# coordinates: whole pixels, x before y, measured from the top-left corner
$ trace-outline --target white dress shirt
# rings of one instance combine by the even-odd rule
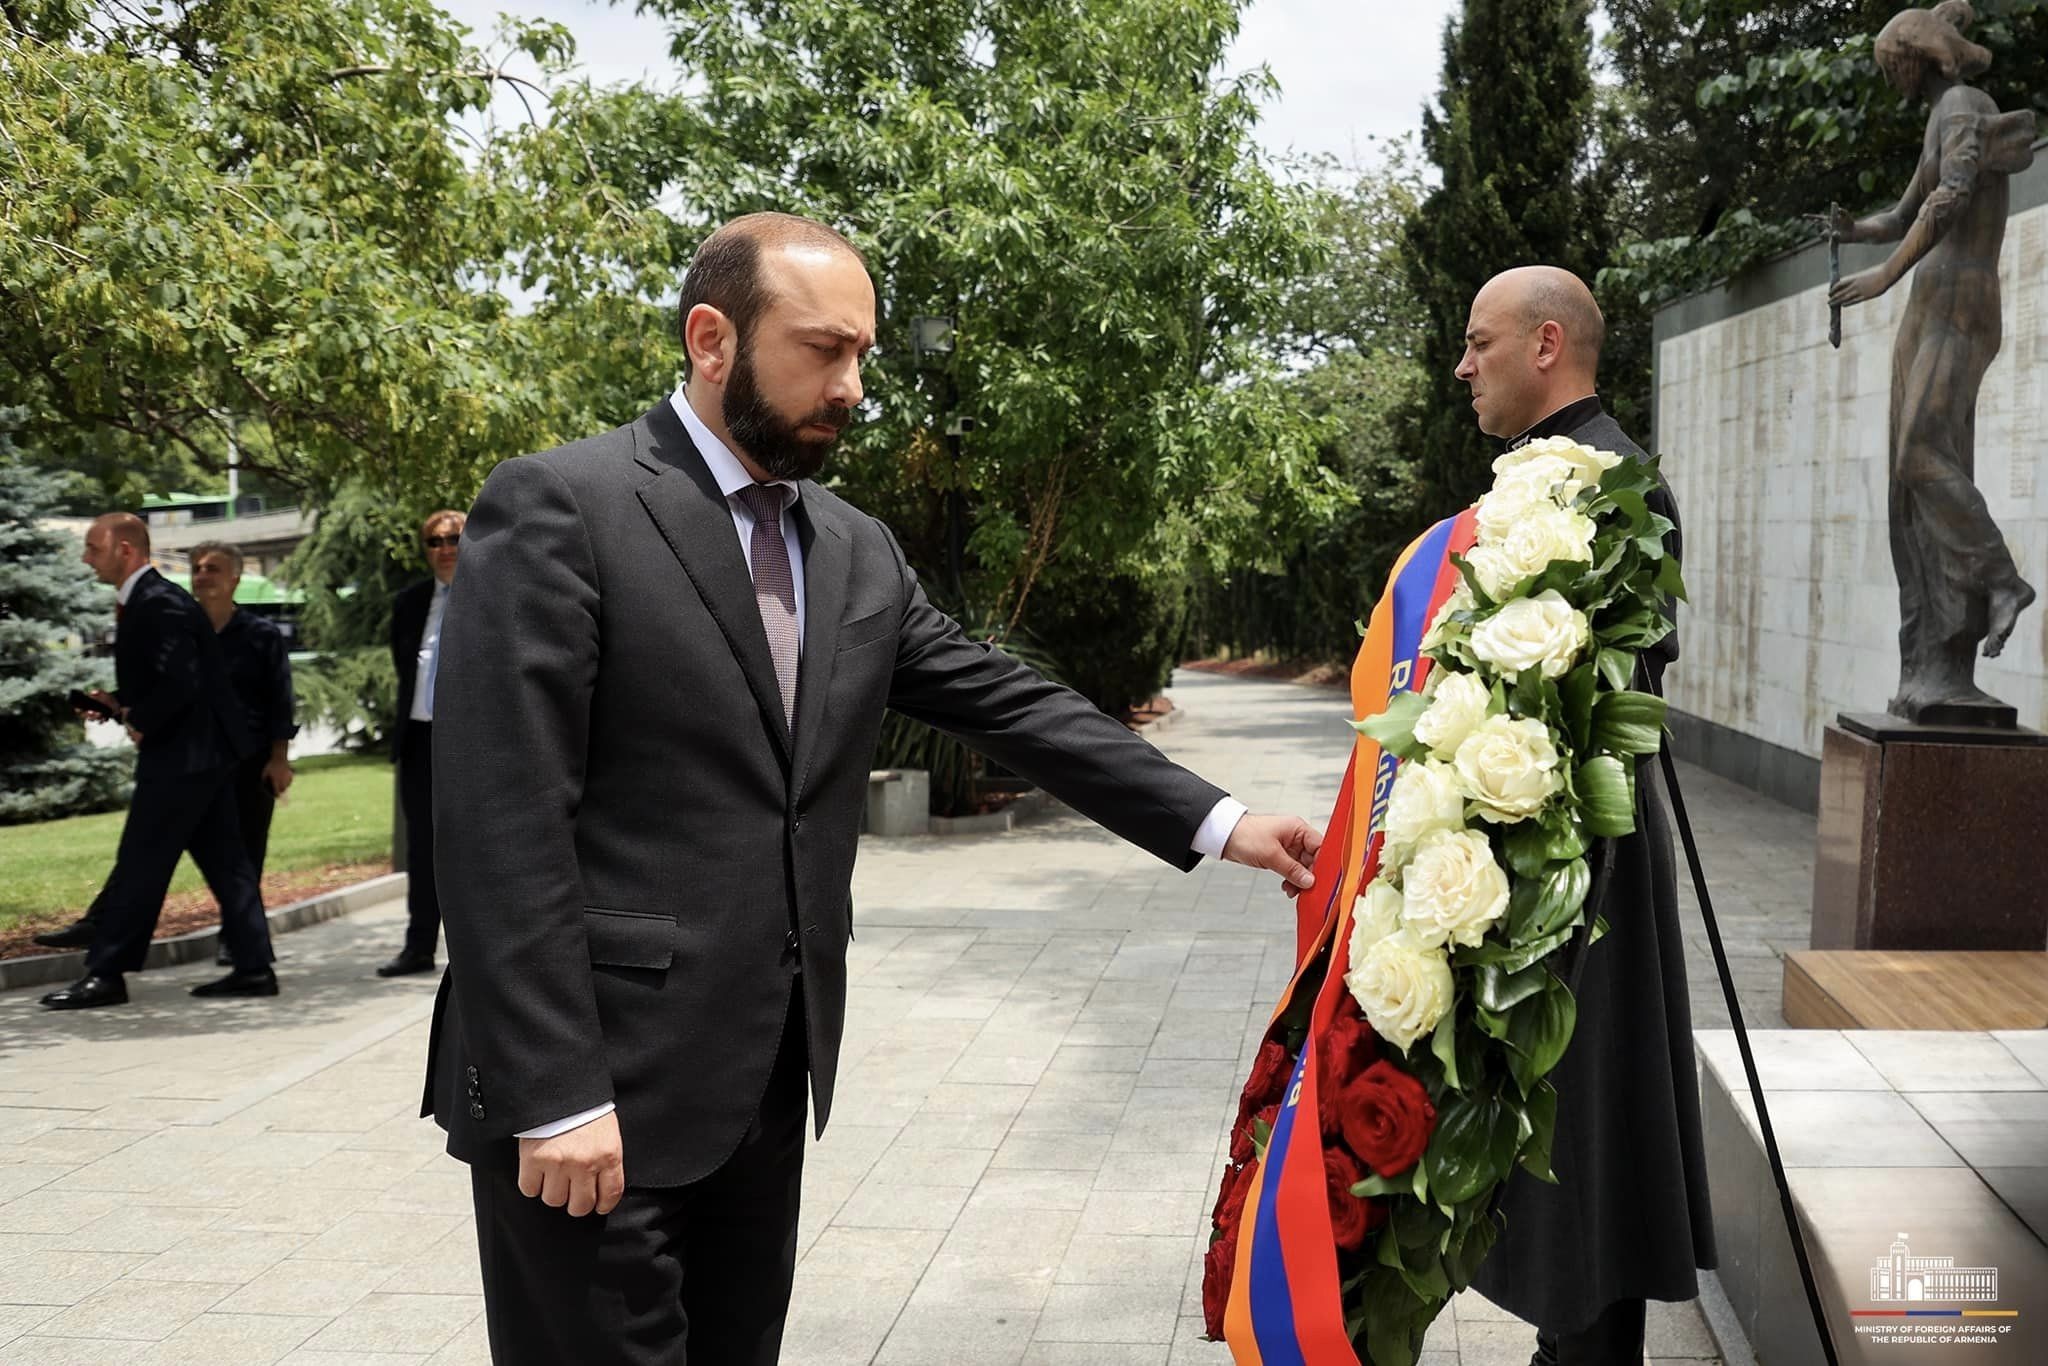
[[[449,588],[449,584],[437,582],[433,592],[417,656],[415,678],[409,720],[431,723],[433,717],[434,688],[437,670],[439,637],[442,627]]]
[[[671,396],[671,404],[712,472],[726,500],[743,553],[752,569],[750,548],[754,519],[736,492],[754,481],[730,450],[707,427],[690,406],[681,387]],[[1245,805],[1226,795],[1218,801],[1201,824],[1190,844],[1194,851],[1208,857],[1220,857],[1239,820],[1248,812]],[[792,518],[784,516],[782,526],[795,583],[800,650],[805,620],[805,596],[802,555]],[[614,1111],[614,1103],[607,1102],[597,1107],[514,1135],[521,1138],[546,1138],[570,1131]],[[784,511],[793,506],[799,493],[796,485],[788,481],[774,481],[788,490]]]
[[[150,562],[145,562],[122,581],[116,591],[117,606],[124,607],[141,576],[150,570],[153,566]]]

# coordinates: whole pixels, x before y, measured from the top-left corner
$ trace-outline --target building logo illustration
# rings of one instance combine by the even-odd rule
[[[1909,1250],[1906,1233],[1901,1232],[1883,1257],[1879,1258],[1869,1270],[1869,1301],[1874,1304],[1919,1303],[1934,1305],[1994,1304],[1999,1298],[1999,1270],[1995,1267],[1959,1267],[1951,1256],[1916,1256]]]

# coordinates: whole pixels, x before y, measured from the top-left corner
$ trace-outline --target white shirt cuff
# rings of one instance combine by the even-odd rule
[[[612,1101],[553,1122],[518,1132],[514,1137],[521,1138],[546,1139],[571,1131],[614,1111],[615,1105]]]
[[[1240,802],[1226,795],[1216,803],[1195,834],[1191,843],[1193,851],[1208,857],[1221,858],[1230,837],[1239,821],[1247,814],[1248,808]]]

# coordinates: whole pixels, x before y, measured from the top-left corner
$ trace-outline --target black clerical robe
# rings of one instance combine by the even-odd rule
[[[1579,986],[1576,1034],[1552,1078],[1559,1096],[1552,1158],[1559,1184],[1549,1185],[1517,1170],[1502,1196],[1505,1229],[1474,1283],[1484,1297],[1555,1336],[1585,1329],[1609,1303],[1625,1299],[1687,1300],[1697,1296],[1696,1269],[1715,1266],[1670,816],[1657,760],[1652,755],[1637,764],[1637,832],[1616,842],[1609,873],[1588,899],[1608,921],[1609,933],[1590,949]],[[1561,434],[1600,450],[1647,458],[1593,397],[1553,414],[1516,442]],[[1659,679],[1678,653],[1676,633],[1644,653],[1644,665]],[[1677,524],[1676,503],[1662,482],[1649,505]],[[1674,529],[1667,543],[1678,554],[1682,539]]]

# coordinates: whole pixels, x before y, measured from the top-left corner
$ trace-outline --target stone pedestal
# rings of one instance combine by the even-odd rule
[[[1915,725],[1887,716],[1843,714],[1824,736],[1811,943],[1813,949],[2042,950],[2048,944],[2048,784],[2048,735],[2033,731]]]

